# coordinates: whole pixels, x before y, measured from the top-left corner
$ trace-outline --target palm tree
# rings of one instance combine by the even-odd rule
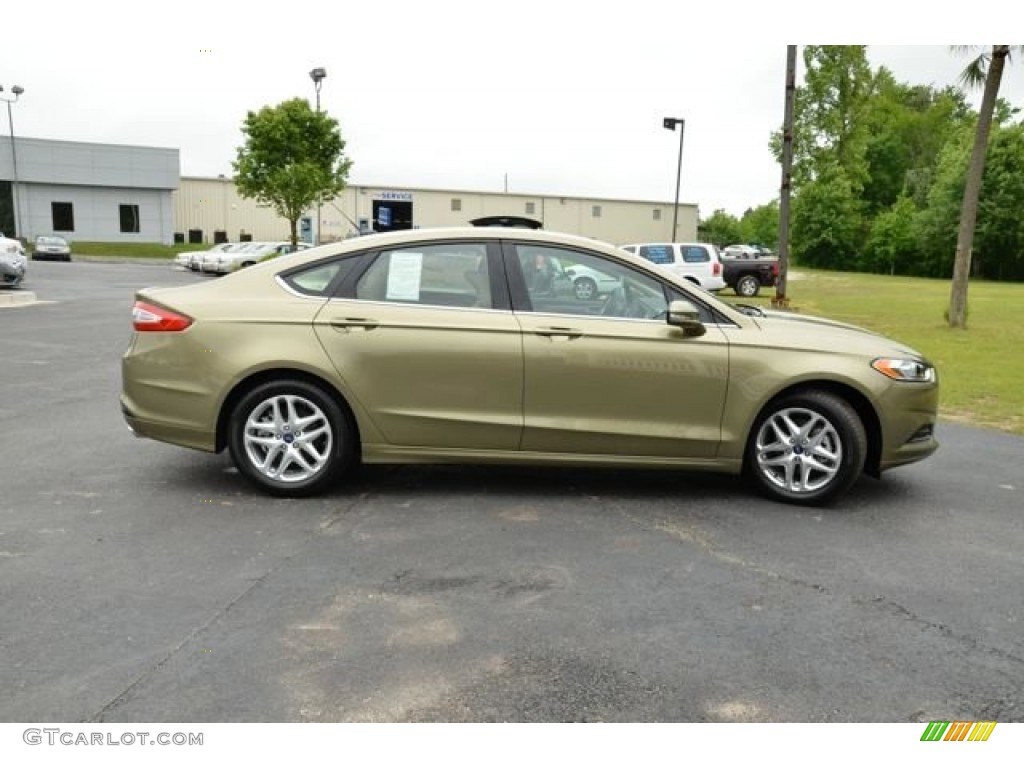
[[[970,271],[973,240],[988,141],[997,97],[1005,65],[1010,56],[1011,45],[993,45],[990,50],[976,57],[961,74],[961,81],[968,86],[975,86],[984,83],[984,89],[972,151],[968,168],[960,218],[949,307],[947,317],[949,325],[956,328],[966,328],[968,282]]]

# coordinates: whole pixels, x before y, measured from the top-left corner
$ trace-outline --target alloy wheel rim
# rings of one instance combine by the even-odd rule
[[[585,300],[591,298],[594,292],[594,290],[590,282],[585,280],[582,280],[576,284],[575,290],[576,292],[577,298]]]
[[[282,483],[296,483],[305,481],[319,473],[328,463],[333,447],[333,430],[325,414],[315,403],[301,396],[282,394],[268,398],[253,408],[246,419],[243,440],[245,450],[252,467],[266,478]]]
[[[841,470],[843,451],[841,438],[832,423],[818,412],[805,408],[788,408],[776,412],[766,419],[759,430],[755,441],[755,455],[759,473],[773,485],[793,494],[807,494],[817,492],[835,480]]]

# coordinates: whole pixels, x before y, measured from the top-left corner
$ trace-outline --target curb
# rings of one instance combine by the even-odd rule
[[[14,292],[0,292],[0,307],[31,304],[36,302],[36,295],[32,292],[19,290]]]
[[[148,264],[159,266],[175,265],[174,258],[156,257],[109,256],[99,255],[81,255],[75,254],[72,261],[86,263],[125,263]]]

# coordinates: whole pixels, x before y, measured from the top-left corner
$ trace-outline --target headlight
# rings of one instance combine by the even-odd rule
[[[880,358],[872,362],[872,368],[891,379],[899,381],[918,382],[935,382],[935,368],[927,363],[919,360],[891,358]]]

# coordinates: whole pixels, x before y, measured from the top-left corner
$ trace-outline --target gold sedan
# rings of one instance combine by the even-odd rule
[[[133,312],[134,333],[123,359],[122,411],[135,434],[206,451],[229,450],[241,474],[271,493],[298,496],[322,492],[356,463],[524,463],[712,470],[745,475],[766,495],[794,503],[823,504],[847,489],[858,477],[923,459],[933,453],[938,391],[936,371],[922,356],[902,344],[851,326],[799,315],[735,308],[635,256],[593,240],[536,230],[466,228],[410,231],[364,237],[275,259],[210,283],[138,291]],[[601,275],[605,292],[580,292],[572,279],[575,274]]]

